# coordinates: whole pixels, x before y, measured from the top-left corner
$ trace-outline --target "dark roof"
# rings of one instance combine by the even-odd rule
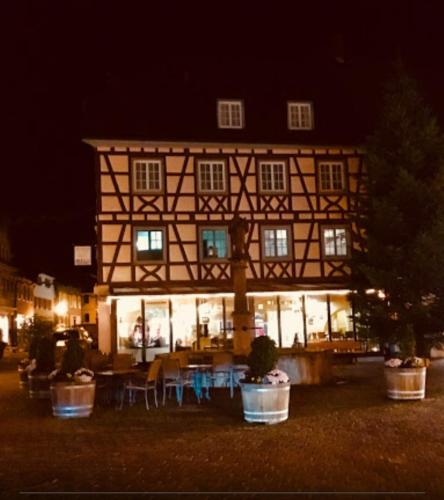
[[[330,62],[299,65],[297,61],[291,62],[287,61],[251,66],[215,64],[211,67],[189,69],[179,68],[173,71],[147,73],[110,79],[106,88],[98,95],[89,99],[85,109],[84,136],[89,138],[205,142],[300,144],[361,144],[374,123],[374,117],[380,91],[379,78],[382,72],[372,72],[370,67],[361,68]],[[217,129],[216,99],[243,99],[245,112],[245,129]],[[314,131],[294,131],[287,128],[287,100],[312,101],[314,109]]]

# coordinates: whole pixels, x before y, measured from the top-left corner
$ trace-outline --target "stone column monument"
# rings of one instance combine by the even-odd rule
[[[229,229],[231,240],[232,253],[231,258],[231,271],[233,283],[234,294],[233,329],[233,341],[234,353],[246,355],[250,352],[251,347],[251,343],[254,337],[254,313],[248,309],[246,272],[248,260],[248,255],[246,245],[246,236],[248,229],[248,222],[236,215],[231,221]]]

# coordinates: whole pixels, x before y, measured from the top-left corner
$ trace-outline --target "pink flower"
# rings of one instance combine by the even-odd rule
[[[282,383],[288,383],[289,379],[288,375],[284,372],[280,370],[276,369],[272,370],[273,371],[268,372],[266,376],[265,377],[268,382],[274,385],[276,385]]]

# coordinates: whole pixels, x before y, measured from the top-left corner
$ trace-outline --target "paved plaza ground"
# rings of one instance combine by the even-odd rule
[[[215,389],[211,401],[197,405],[190,394],[180,409],[172,398],[163,408],[146,411],[142,401],[121,411],[103,405],[96,407],[91,418],[65,421],[52,417],[49,401],[29,400],[26,392],[19,388],[15,357],[0,359],[0,492],[6,498],[85,498],[95,492],[122,492],[106,498],[137,497],[128,492],[151,492],[143,498],[173,498],[173,492],[185,492],[174,498],[293,498],[299,492],[313,492],[298,497],[317,497],[316,492],[341,492],[336,498],[410,498],[414,496],[429,498],[444,497],[444,361],[434,361],[428,371],[426,400],[417,402],[391,402],[385,398],[382,363],[380,359],[335,367],[335,383],[321,387],[296,386],[292,388],[289,421],[275,426],[254,425],[243,422],[240,393],[232,401],[225,389]],[[87,495],[68,495],[69,492],[91,492]],[[269,492],[290,492],[287,497]],[[49,492],[45,496],[23,492]]]

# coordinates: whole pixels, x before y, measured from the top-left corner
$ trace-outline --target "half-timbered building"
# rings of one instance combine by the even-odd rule
[[[324,117],[316,115],[316,101],[292,96],[273,108],[273,113],[261,118],[247,99],[221,96],[205,104],[205,127],[197,127],[191,135],[185,126],[181,134],[160,137],[155,128],[128,139],[124,121],[119,121],[122,131],[108,135],[105,131],[85,141],[95,149],[97,182],[97,236],[99,345],[104,350],[128,350],[140,347],[142,331],[154,352],[185,346],[203,347],[201,336],[208,333],[214,344],[229,341],[232,334],[233,288],[231,277],[229,224],[236,214],[248,221],[248,265],[247,270],[249,306],[253,311],[256,335],[267,334],[281,347],[355,337],[352,306],[348,301],[351,247],[361,241],[352,220],[359,204],[364,154],[356,145],[327,140]],[[324,129],[324,135],[317,133],[318,122]],[[260,119],[262,134],[256,134]],[[148,112],[146,120],[156,123]],[[337,137],[336,130],[330,128],[332,137]]]

